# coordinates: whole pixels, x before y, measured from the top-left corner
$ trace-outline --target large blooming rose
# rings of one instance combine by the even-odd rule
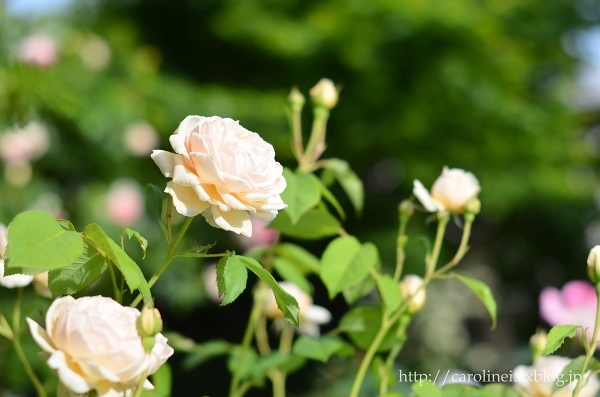
[[[431,194],[418,179],[414,181],[413,193],[423,205],[427,211],[433,212],[442,211],[449,211],[455,213],[463,213],[466,204],[472,199],[478,195],[481,189],[478,180],[472,173],[459,169],[451,169],[444,167],[442,174],[434,183],[431,189]]]
[[[231,119],[216,117],[187,116],[179,126],[178,130],[169,138],[175,153],[158,150],[153,151],[152,157],[165,176],[173,179],[167,185],[165,191],[171,195],[176,209],[180,214],[191,217],[202,213],[210,225],[250,237],[252,233],[251,214],[268,223],[277,215],[278,211],[286,207],[280,196],[286,186],[286,182],[282,175],[282,167],[274,158],[274,149],[257,134],[247,130]]]
[[[143,375],[147,376],[155,372],[173,354],[173,350],[167,343],[167,339],[161,334],[155,334],[155,344],[150,354],[146,354],[136,324],[140,312],[136,309],[122,306],[114,300],[101,296],[74,298],[69,295],[55,300],[46,313],[46,331],[31,319],[27,319],[33,338],[44,351],[40,355],[57,374],[63,388],[76,395],[96,390],[99,397],[122,397],[131,395],[140,381]],[[153,389],[152,385],[145,379],[144,389]]]

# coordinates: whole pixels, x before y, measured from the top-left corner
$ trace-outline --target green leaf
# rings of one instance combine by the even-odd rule
[[[381,307],[364,306],[360,306],[352,309],[343,316],[338,327],[341,332],[346,332],[354,344],[363,349],[367,350],[370,346],[375,338],[381,325],[382,317]],[[396,332],[399,324],[394,324],[387,333],[379,347],[378,352],[383,352],[389,350],[396,342]]]
[[[143,256],[142,259],[145,259],[147,247],[148,247],[148,242],[146,238],[144,237],[138,232],[134,230],[129,228],[125,228],[124,231],[127,235],[130,240],[133,237],[135,237],[137,241],[138,241],[143,252]]]
[[[319,259],[314,255],[298,245],[291,243],[279,243],[275,249],[275,255],[284,258],[295,265],[295,267],[304,274],[318,273],[320,265]]]
[[[287,353],[283,353],[277,351],[261,356],[253,363],[252,368],[252,377],[260,382],[261,378],[263,378],[268,371],[273,368],[278,368],[283,365],[289,361],[291,356]]]
[[[391,276],[387,275],[382,275],[376,279],[376,284],[381,298],[384,304],[390,312],[393,312],[399,308],[402,302],[402,295],[401,290],[398,284],[394,280]]]
[[[145,187],[146,190],[150,190],[155,198],[156,199],[157,207],[157,215],[160,222],[162,218],[162,216],[164,196],[162,188],[161,190],[158,186],[149,183]]]
[[[547,355],[551,354],[560,348],[564,342],[565,338],[573,338],[577,333],[577,329],[580,326],[574,325],[557,325],[552,328],[549,332],[547,336],[547,340],[546,345],[541,355]]]
[[[292,225],[297,223],[301,216],[319,203],[321,196],[320,184],[318,178],[309,173],[295,173],[286,167],[283,171],[283,175],[286,180],[287,186],[281,195],[282,201],[288,205],[284,211],[289,215]]]
[[[255,259],[242,256],[238,256],[238,257],[246,267],[266,283],[272,290],[279,308],[284,314],[285,318],[296,326],[299,326],[299,305],[295,298],[281,288],[270,273],[259,264]]]
[[[552,394],[556,393],[560,389],[567,386],[571,383],[577,383],[581,379],[580,375],[582,371],[584,363],[586,357],[582,355],[573,360],[562,369],[561,373],[557,376],[552,388]],[[600,370],[600,362],[596,358],[592,357],[587,366],[585,372],[591,371],[596,372],[590,375],[597,377],[597,371]]]
[[[418,381],[413,384],[412,388],[412,392],[418,397],[442,397],[442,391],[436,386],[431,382],[427,380]]]
[[[155,373],[151,375],[151,382],[154,387],[154,390],[144,390],[142,393],[142,397],[170,397],[172,394],[171,390],[172,388],[172,372],[170,367],[167,363],[163,363]]]
[[[468,396],[479,397],[521,397],[520,395],[514,388],[504,384],[496,383],[494,384],[488,384],[479,389],[476,389],[471,387],[468,389],[469,393]],[[443,397],[447,397],[446,396],[445,392]]]
[[[227,355],[231,351],[232,347],[230,343],[223,340],[211,340],[201,344],[197,344],[187,357],[184,360],[183,365],[186,370],[192,369],[208,361],[217,357]],[[169,343],[171,340],[169,337]]]
[[[340,184],[353,205],[357,213],[361,213],[364,205],[364,189],[362,181],[358,177],[351,169],[348,163],[342,159],[332,158],[324,161],[324,167],[333,173],[336,179]]]
[[[217,268],[217,283],[220,295],[223,295],[223,300],[220,306],[224,306],[232,302],[245,290],[247,283],[248,273],[247,269],[233,251],[229,256],[223,257],[218,261]]]
[[[340,338],[336,336],[324,336],[318,339],[307,336],[301,336],[294,344],[292,352],[298,356],[322,362],[327,362],[332,355],[337,353],[346,348],[347,344]]]
[[[53,270],[48,273],[48,286],[54,297],[61,295],[72,295],[82,290],[98,279],[107,268],[106,262],[100,253],[88,244],[84,243],[84,251],[80,257],[73,263],[65,267],[59,269]]]
[[[377,248],[371,243],[366,243],[362,245],[354,236],[344,236],[337,238],[330,243],[323,254],[321,261],[320,276],[328,290],[331,299],[344,289],[349,287],[358,283],[369,274],[370,269],[374,267],[378,261],[378,255]]]
[[[308,211],[300,218],[296,224],[292,224],[289,216],[286,211],[281,211],[277,217],[268,226],[278,230],[283,234],[295,238],[311,240],[315,240],[330,236],[337,235],[342,228],[338,220],[332,215],[326,211],[320,208],[316,208]]]
[[[253,348],[245,348],[245,349],[238,345],[238,346],[233,347],[227,363],[227,367],[231,373],[239,372],[240,380],[245,380],[252,376],[254,366],[259,356]]]
[[[81,255],[84,249],[83,240],[78,233],[70,230],[65,230],[53,216],[45,212],[39,211],[27,211],[16,216],[8,228],[8,243],[5,256],[5,275],[20,273],[25,274],[36,274],[46,271],[60,268],[69,265]]]
[[[311,286],[309,282],[302,272],[291,262],[284,258],[275,256],[272,260],[272,266],[282,278],[297,285],[300,289],[309,294],[312,294],[312,290]]]
[[[135,290],[139,290],[145,302],[150,302],[152,298],[149,286],[139,266],[123,251],[120,246],[107,236],[103,230],[96,224],[90,224],[85,227],[84,234],[98,246],[103,251],[106,256],[119,270],[122,274],[131,292]]]
[[[339,202],[333,194],[327,187],[322,180],[318,179],[320,186],[322,198],[331,204],[338,214],[342,220],[346,220],[346,215],[342,207]]]
[[[484,283],[478,280],[459,274],[454,274],[454,276],[460,280],[470,288],[479,298],[482,302],[486,308],[492,319],[492,329],[494,329],[496,325],[497,313],[497,307],[495,299],[489,287]]]
[[[76,229],[74,225],[68,220],[60,219],[56,219],[56,220],[60,225],[61,227],[65,229],[65,230],[76,231]]]

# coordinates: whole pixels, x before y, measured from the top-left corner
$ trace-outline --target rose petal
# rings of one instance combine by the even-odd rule
[[[202,183],[199,177],[189,170],[185,162],[185,156],[175,156],[173,164],[173,183],[184,186],[193,186]]]
[[[67,358],[63,352],[57,349],[49,358],[47,361],[48,366],[56,371],[59,379],[64,386],[73,392],[80,394],[87,393],[93,388],[82,376],[72,370],[68,365]]]
[[[413,194],[415,195],[428,212],[433,212],[442,211],[445,209],[443,205],[433,198],[428,191],[419,180],[414,180]]]
[[[151,156],[151,157],[157,165],[165,177],[172,177],[173,173],[174,163],[175,158],[181,155],[161,150],[153,150]]]
[[[52,353],[57,349],[46,331],[37,323],[30,318],[26,318],[29,328],[31,334],[36,343],[46,352]]]
[[[169,182],[166,187],[165,191],[172,196],[174,205],[178,213],[179,213],[185,216],[192,217],[197,215],[209,208],[209,204],[205,201],[201,201],[193,188],[182,186]]]
[[[211,206],[212,217],[215,224],[220,228],[250,237],[252,234],[252,224],[249,216],[246,211],[236,211],[222,212],[215,206]]]
[[[55,299],[50,306],[46,314],[46,330],[49,336],[54,340],[53,328],[57,318],[64,312],[68,309],[68,307],[76,300],[71,296],[68,295]]]

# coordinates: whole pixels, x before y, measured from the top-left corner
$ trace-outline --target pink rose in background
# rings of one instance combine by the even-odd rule
[[[252,229],[252,234],[249,238],[242,235],[238,235],[238,240],[243,247],[244,251],[248,251],[256,247],[263,246],[270,246],[277,240],[279,233],[277,230],[268,228],[268,223],[256,218],[251,217]]]
[[[588,328],[590,335],[594,327],[595,314],[597,305],[597,300],[594,286],[590,283],[585,281],[572,281],[564,285],[561,291],[553,287],[548,287],[543,289],[540,295],[540,315],[546,322],[552,326],[563,324],[568,324],[579,325],[584,328]]]
[[[48,151],[49,145],[49,135],[45,126],[40,123],[35,121],[31,121],[22,128],[14,128],[6,131],[0,134],[0,157],[6,164],[20,164],[41,158]]]
[[[20,42],[17,53],[17,57],[21,62],[32,64],[43,67],[48,67],[55,63],[58,57],[58,47],[56,41],[50,36],[43,34],[35,34],[26,37]]]
[[[150,124],[144,121],[140,121],[127,125],[123,138],[126,149],[132,155],[138,157],[144,157],[150,155],[154,149],[156,149],[159,145],[159,137],[154,127]]]
[[[105,202],[107,215],[111,221],[120,226],[129,226],[135,223],[142,217],[144,209],[144,201],[141,187],[134,181],[126,179],[121,179],[114,182],[107,193]]]

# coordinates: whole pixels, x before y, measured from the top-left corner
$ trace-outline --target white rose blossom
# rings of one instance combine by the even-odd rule
[[[286,187],[286,182],[282,174],[283,169],[280,163],[276,162],[274,148],[257,134],[242,127],[238,122],[228,118],[189,116],[181,122],[177,131],[169,138],[175,153],[155,149],[151,156],[165,176],[173,179],[167,185],[165,191],[172,196],[175,208],[180,214],[190,217],[202,214],[212,226],[220,228],[250,237],[252,233],[250,214],[266,222],[273,220],[279,211],[287,207],[283,202],[280,195]]]
[[[569,383],[570,379],[569,375],[561,377],[561,373],[565,366],[569,364],[572,360],[569,358],[557,356],[542,356],[535,360],[534,364],[530,366],[521,365],[516,367],[512,372],[514,381],[514,387],[522,397],[570,397],[576,386],[576,381]],[[592,374],[588,371],[585,376],[590,376],[586,384],[580,391],[579,397],[595,397],[600,389],[600,383],[597,378],[596,374]],[[553,385],[557,381],[563,381],[566,386],[553,393],[552,392]]]
[[[418,179],[414,181],[413,193],[425,208],[428,212],[447,211],[455,213],[463,213],[465,205],[472,199],[476,197],[481,190],[478,180],[472,173],[457,168],[451,169],[444,167],[442,174],[434,183],[431,189],[431,194]]]
[[[404,276],[400,283],[400,286],[403,298],[405,300],[410,298],[410,301],[408,305],[408,309],[410,313],[415,313],[421,310],[425,303],[426,299],[426,291],[423,286],[424,280],[420,276],[413,274],[409,274]]]
[[[160,333],[155,335],[155,344],[150,353],[146,354],[136,324],[140,311],[134,308],[124,307],[110,298],[99,296],[76,298],[66,296],[57,299],[51,304],[46,315],[46,330],[28,317],[27,321],[33,338],[44,351],[39,355],[47,362],[49,367],[57,373],[62,390],[67,390],[69,394],[80,395],[95,390],[99,397],[124,397],[132,395],[143,376],[150,376],[175,352],[167,343],[167,339]],[[154,389],[147,378],[144,382],[144,389]]]
[[[307,335],[318,337],[320,333],[319,326],[331,322],[331,314],[326,308],[313,304],[312,297],[301,289],[294,283],[284,281],[279,283],[282,289],[283,289],[297,300],[300,309],[299,316],[300,324],[297,332]],[[264,298],[264,310],[267,317],[278,320],[283,320],[283,314],[278,307],[274,295],[271,291],[266,291]]]
[[[33,281],[34,277],[29,275],[23,275],[19,274],[4,276],[5,267],[4,264],[4,257],[6,248],[8,241],[8,236],[7,229],[4,224],[0,224],[0,285],[9,288],[15,288],[24,287],[28,285]]]

